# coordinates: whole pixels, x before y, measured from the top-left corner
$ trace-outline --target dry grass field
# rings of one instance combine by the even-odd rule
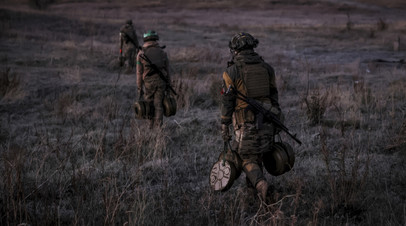
[[[215,0],[133,1],[1,0],[0,10],[0,225],[406,225],[406,16],[405,3],[395,0],[382,2],[370,0],[347,1],[329,0],[245,1]],[[275,68],[281,103],[287,127],[304,142],[300,147],[282,133],[281,139],[292,144],[297,155],[294,169],[278,178],[265,174],[275,188],[274,203],[267,205],[259,202],[246,186],[243,174],[228,192],[212,193],[208,184],[210,168],[222,150],[218,101],[221,75],[229,58],[228,42],[234,33],[245,30],[260,40],[257,51]],[[136,97],[136,74],[124,74],[117,64],[119,27],[128,19],[132,19],[139,36],[147,29],[156,29],[169,55],[179,110],[175,116],[166,118],[161,129],[148,130],[147,122],[135,119],[132,105]]]

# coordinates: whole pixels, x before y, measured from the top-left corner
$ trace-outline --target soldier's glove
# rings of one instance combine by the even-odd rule
[[[226,142],[230,141],[232,136],[231,137],[229,133],[229,129],[228,125],[224,124],[221,124],[221,128],[222,140],[223,138],[224,142]]]
[[[144,99],[143,98],[144,93],[142,89],[141,88],[138,92],[138,99],[139,101]]]
[[[279,107],[271,107],[270,111],[275,115],[277,116],[277,118],[283,122],[282,117],[283,119],[282,113]]]
[[[278,116],[279,116],[280,112],[280,110],[276,107],[271,107],[270,111],[274,114]]]

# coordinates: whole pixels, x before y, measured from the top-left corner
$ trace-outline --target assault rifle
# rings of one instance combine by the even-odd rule
[[[294,135],[290,133],[288,128],[281,122],[275,114],[265,108],[255,100],[252,98],[250,98],[243,94],[232,86],[230,85],[226,93],[227,94],[232,90],[236,93],[235,97],[247,103],[251,108],[254,112],[255,114],[259,114],[272,122],[274,125],[285,132],[294,140],[300,145],[303,143]]]
[[[160,77],[167,85],[170,90],[176,95],[177,95],[176,91],[173,89],[165,75],[162,72],[156,65],[152,63],[150,59],[144,54],[139,54],[140,58],[144,59],[149,65],[148,65],[152,70],[145,76],[149,76],[155,73],[157,73]]]

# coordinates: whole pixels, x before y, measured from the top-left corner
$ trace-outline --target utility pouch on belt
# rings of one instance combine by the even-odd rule
[[[255,115],[251,110],[247,109],[242,109],[235,111],[234,116],[237,124],[243,124],[248,122],[249,123],[253,123],[255,120]]]
[[[255,115],[253,111],[248,108],[244,109],[242,109],[235,112],[235,119],[237,124],[251,123],[255,123],[257,129],[261,129],[265,119],[264,120],[264,116],[261,114],[260,113]]]

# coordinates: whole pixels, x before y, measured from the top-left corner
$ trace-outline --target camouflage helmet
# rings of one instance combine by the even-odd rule
[[[143,38],[144,42],[149,41],[154,41],[159,40],[159,37],[157,33],[153,30],[149,30],[147,31],[143,34]]]
[[[240,51],[244,49],[251,49],[256,48],[259,42],[258,40],[248,33],[242,32],[239,33],[233,36],[234,37],[230,40],[229,45],[230,50],[236,51]]]

